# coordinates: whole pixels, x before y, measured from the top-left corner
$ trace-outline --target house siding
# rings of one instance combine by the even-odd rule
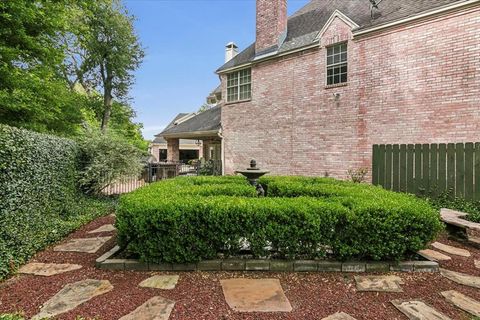
[[[229,174],[246,165],[254,157],[261,167],[270,170],[274,174],[346,177],[347,170],[371,166],[372,145],[380,143],[423,143],[480,141],[480,31],[480,11],[477,7],[427,21],[353,39],[351,27],[337,17],[321,37],[321,47],[257,64],[252,69],[252,101],[225,105],[222,109],[222,122],[224,142],[225,173]],[[349,80],[346,86],[331,88],[325,87],[326,59],[325,46],[341,41],[348,41]],[[221,86],[226,89],[224,74]]]

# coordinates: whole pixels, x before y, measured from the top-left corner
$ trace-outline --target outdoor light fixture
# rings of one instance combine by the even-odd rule
[[[197,139],[195,144],[198,146],[201,146],[202,142],[198,139]]]

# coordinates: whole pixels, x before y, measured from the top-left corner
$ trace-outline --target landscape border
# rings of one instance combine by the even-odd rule
[[[361,261],[347,262],[315,260],[291,260],[225,259],[207,260],[196,263],[175,264],[177,263],[167,263],[157,264],[144,262],[134,259],[118,259],[114,257],[120,250],[120,246],[116,246],[96,260],[96,267],[100,269],[120,271],[231,271],[253,271],[276,272],[342,272],[347,273],[392,272],[439,272],[439,264],[434,261],[421,261],[379,262]]]

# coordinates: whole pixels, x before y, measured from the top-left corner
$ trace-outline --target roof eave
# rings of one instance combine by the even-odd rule
[[[184,139],[189,139],[194,138],[194,139],[198,138],[211,137],[218,137],[219,135],[220,130],[218,128],[217,130],[197,131],[188,132],[172,133],[166,133],[162,135],[163,138],[168,139],[177,139],[175,138]]]
[[[263,57],[260,59],[256,60],[236,66],[222,70],[218,70],[215,72],[219,75],[239,70],[245,68],[250,67],[255,64],[280,57],[296,53],[302,51],[314,48],[321,46],[320,45],[318,41],[315,41],[310,44],[294,49],[278,53],[274,55],[270,55]]]
[[[353,30],[353,36],[355,37],[364,35],[370,33],[393,27],[411,22],[417,20],[424,18],[441,14],[452,10],[459,9],[463,7],[471,5],[480,4],[480,0],[463,0],[465,1],[458,2],[435,8],[431,10],[425,11],[415,15],[378,25],[357,30]]]

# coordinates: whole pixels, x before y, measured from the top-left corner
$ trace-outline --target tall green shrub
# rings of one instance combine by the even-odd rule
[[[71,140],[2,125],[0,125],[0,279],[6,276],[35,253],[46,245],[59,239],[100,212],[105,212],[106,208],[103,203],[84,199],[77,191],[77,178],[78,148],[75,142]]]
[[[111,132],[102,133],[94,130],[87,130],[84,135],[78,141],[81,157],[80,157],[79,184],[82,190],[88,194],[98,194],[108,186],[115,182],[122,182],[123,179],[135,178],[139,176],[144,165],[141,161],[143,152],[123,138]]]

